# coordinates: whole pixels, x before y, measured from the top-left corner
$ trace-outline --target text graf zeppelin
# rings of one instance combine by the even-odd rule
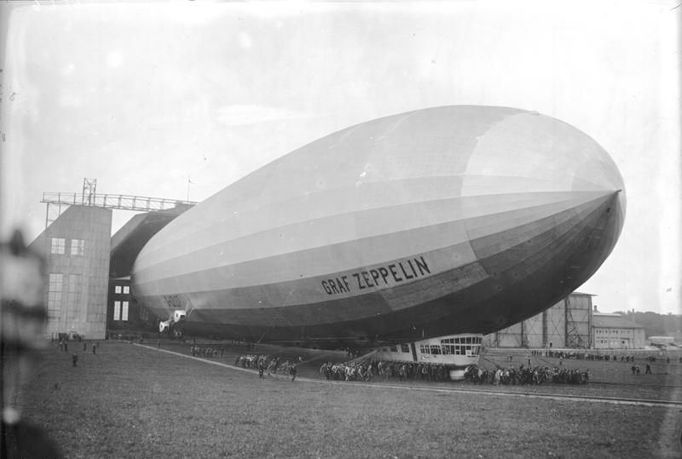
[[[377,288],[394,285],[431,274],[430,268],[426,260],[422,257],[403,260],[377,267],[328,278],[321,281],[321,286],[328,295],[333,295],[344,294],[372,288]]]

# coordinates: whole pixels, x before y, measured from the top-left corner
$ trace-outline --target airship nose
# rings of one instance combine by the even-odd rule
[[[521,112],[498,122],[480,136],[469,160],[462,188],[462,196],[480,207],[483,202],[490,210],[485,220],[478,218],[467,221],[467,232],[475,253],[487,272],[492,275],[510,269],[520,277],[525,277],[521,273],[541,269],[542,275],[534,281],[546,285],[548,301],[553,299],[551,292],[571,292],[589,278],[604,261],[615,245],[624,223],[626,198],[622,178],[614,162],[603,148],[585,133],[559,120],[527,112]],[[493,221],[497,237],[489,229]]]
[[[481,196],[512,196],[516,207],[556,203],[562,209],[568,200],[577,205],[584,205],[589,202],[603,204],[603,200],[612,197],[608,213],[616,221],[619,232],[625,215],[626,195],[623,180],[616,165],[606,151],[589,136],[572,126],[556,119],[529,112],[520,112],[492,125],[485,133],[478,137],[476,145],[470,156],[462,186],[462,196],[474,198]],[[498,205],[505,207],[501,200]]]
[[[623,205],[625,196],[623,181],[616,165],[606,151],[589,136],[572,126],[556,119],[528,112],[520,112],[494,124],[478,138],[469,158],[462,195],[482,194],[497,190],[509,193],[518,192],[618,192]]]

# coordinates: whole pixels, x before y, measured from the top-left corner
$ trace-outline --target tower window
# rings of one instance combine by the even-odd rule
[[[65,247],[66,243],[64,238],[52,238],[51,241],[51,249],[50,253],[53,254],[64,254],[65,252]]]
[[[80,256],[84,255],[84,245],[85,241],[82,239],[72,239],[71,242],[71,255],[75,255]]]

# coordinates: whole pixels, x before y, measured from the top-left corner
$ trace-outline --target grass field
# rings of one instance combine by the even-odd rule
[[[377,384],[311,382],[280,377],[259,378],[255,373],[234,370],[126,343],[109,342],[100,347],[97,355],[81,352],[78,368],[72,368],[70,354],[61,352],[54,347],[47,350],[35,377],[23,394],[24,417],[44,427],[69,458],[111,457],[449,457],[682,457],[680,442],[682,411],[678,408],[634,406],[521,397],[416,390],[391,380],[391,388]],[[503,390],[636,396],[674,400],[679,398],[679,367],[658,368],[654,377],[614,384],[629,369],[619,367],[620,362],[588,362],[601,365],[607,383],[578,386],[507,387]],[[310,364],[301,369],[299,376],[318,378],[314,353],[303,356]],[[232,363],[239,349],[225,353],[221,361]],[[429,387],[475,387],[454,383],[425,385]],[[163,344],[162,348],[187,352],[187,346]],[[489,355],[490,362],[506,356]],[[319,360],[334,357],[321,354]]]

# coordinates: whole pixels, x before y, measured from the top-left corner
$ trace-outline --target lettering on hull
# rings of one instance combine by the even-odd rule
[[[418,278],[424,277],[431,274],[431,270],[427,262],[422,255],[418,258],[403,260],[366,270],[357,271],[331,278],[326,279],[321,281],[321,286],[327,295],[335,295],[353,293],[358,293],[364,290],[381,288],[395,285]]]

